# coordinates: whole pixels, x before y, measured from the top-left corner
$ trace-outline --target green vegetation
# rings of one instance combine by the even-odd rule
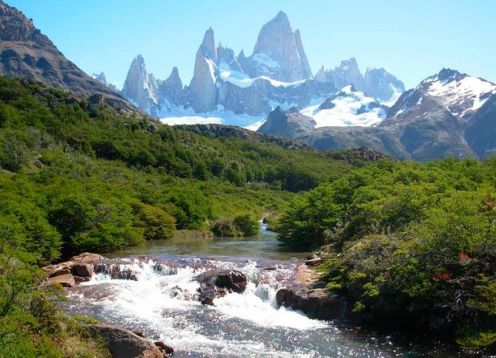
[[[347,297],[355,313],[369,323],[434,329],[451,335],[463,347],[495,346],[496,339],[496,158],[481,163],[471,160],[447,160],[423,163],[383,161],[351,172],[335,182],[322,185],[301,197],[297,197],[280,219],[279,230],[282,240],[295,247],[315,248],[324,245],[326,260],[321,267],[328,288]]]
[[[247,237],[254,236],[258,233],[259,225],[257,220],[253,217],[248,214],[243,214],[237,216],[234,218],[221,219],[215,222],[212,226],[212,231],[215,236],[222,237],[233,237],[242,236]]]
[[[310,189],[323,182],[337,178],[351,168],[350,164],[318,153],[293,150],[262,141],[231,138],[216,139],[167,126],[162,126],[143,116],[125,114],[105,104],[96,96],[86,99],[77,99],[59,90],[49,89],[30,81],[0,78],[0,357],[22,357],[105,356],[105,351],[86,336],[77,323],[60,313],[53,304],[59,299],[55,292],[39,288],[44,278],[39,266],[85,251],[107,252],[149,240],[170,238],[176,229],[212,230],[222,236],[228,233],[214,229],[222,222],[228,222],[234,235],[253,235],[258,229],[255,219],[269,215],[274,219],[297,192]]]

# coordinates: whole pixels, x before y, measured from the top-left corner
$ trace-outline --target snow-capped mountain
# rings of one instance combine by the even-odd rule
[[[293,32],[291,25],[287,16],[284,12],[280,11],[276,17],[263,26],[259,34],[252,56],[241,62],[241,64],[245,72],[251,77],[266,76],[278,81],[287,82],[293,82],[307,79],[312,77],[312,73],[304,49],[299,29]]]
[[[333,82],[337,88],[342,88],[347,85],[352,85],[355,89],[364,93],[368,96],[383,104],[390,106],[394,103],[405,90],[404,84],[393,75],[383,68],[379,68],[367,69],[364,75],[362,74],[355,58],[341,61],[340,65],[330,70],[325,70],[323,66],[315,75],[315,79],[324,82]]]
[[[424,79],[417,87],[402,94],[393,107],[387,111],[387,116],[375,125],[367,126],[357,120],[346,123],[336,123],[334,115],[329,122],[318,118],[322,111],[330,111],[341,108],[338,112],[353,108],[346,118],[352,118],[357,108],[353,102],[367,101],[370,115],[370,107],[375,107],[377,102],[359,96],[351,87],[347,87],[317,107],[305,109],[301,113],[316,121],[315,129],[308,130],[308,120],[295,130],[295,123],[289,133],[274,125],[280,122],[264,123],[265,133],[272,134],[266,130],[270,128],[276,133],[285,133],[294,134],[293,138],[322,150],[341,149],[364,146],[395,157],[419,160],[429,160],[442,158],[447,156],[484,158],[496,154],[496,85],[488,81],[444,68],[437,74]],[[267,122],[273,118],[270,114]]]
[[[132,63],[122,94],[147,113],[162,118],[165,123],[220,122],[226,124],[245,125],[255,129],[271,111],[278,106],[285,110],[293,107],[302,109],[319,104],[335,94],[340,88],[350,85],[362,92],[369,88],[379,99],[373,98],[379,102],[404,88],[402,83],[385,71],[371,72],[374,76],[366,74],[367,82],[360,72],[354,58],[344,62],[335,71],[326,71],[322,69],[313,78],[299,30],[293,31],[287,15],[280,11],[276,17],[263,26],[260,32],[252,54],[247,57],[243,50],[237,55],[228,47],[216,43],[214,31],[210,28],[206,31],[196,54],[193,77],[189,85],[184,88],[177,69],[173,70],[169,79],[162,81],[147,73],[143,58],[139,55]],[[361,111],[371,110],[370,118],[361,112],[361,123],[377,123],[376,118],[380,109],[364,106]],[[345,125],[354,121],[341,118],[335,120]],[[388,90],[393,80],[395,90]],[[340,78],[337,74],[338,70],[344,72]],[[339,114],[335,110],[327,115]],[[335,84],[335,79],[339,84],[339,88]],[[327,112],[322,111],[322,116]]]
[[[362,92],[355,90],[352,85],[348,85],[318,105],[310,106],[301,110],[302,114],[313,118],[317,122],[315,127],[338,126],[373,126],[378,124],[386,117],[388,108],[377,102],[374,98],[368,97]]]

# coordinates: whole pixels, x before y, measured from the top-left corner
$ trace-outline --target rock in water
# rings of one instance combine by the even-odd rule
[[[60,275],[48,278],[47,283],[51,285],[56,285],[58,284],[64,287],[73,287],[76,283],[73,275],[71,274],[64,274]]]
[[[71,268],[71,272],[73,275],[85,278],[86,277],[91,277],[93,273],[93,265],[88,264],[84,263],[76,263],[78,264],[74,264]]]
[[[341,298],[325,289],[279,289],[276,294],[276,301],[279,306],[290,307],[296,310],[300,310],[312,318],[324,319],[329,320],[338,318],[342,316],[344,311],[344,302]]]
[[[247,284],[247,279],[245,275],[239,271],[235,270],[209,270],[198,276],[196,278],[200,285],[198,292],[200,293],[199,300],[202,304],[213,305],[213,301],[214,299],[225,295],[227,290],[238,293],[241,293],[245,291]]]
[[[87,325],[85,326],[93,337],[103,339],[107,345],[110,353],[113,358],[163,358],[163,354],[160,350],[154,343],[127,330],[111,326],[100,324],[96,324],[94,325]]]

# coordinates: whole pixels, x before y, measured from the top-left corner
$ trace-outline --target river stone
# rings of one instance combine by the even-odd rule
[[[276,301],[279,306],[290,307],[296,310],[300,310],[306,314],[311,318],[325,319],[327,320],[339,318],[343,312],[343,300],[338,296],[325,289],[297,289],[293,290],[289,289],[279,289],[276,294]]]
[[[85,326],[93,337],[103,339],[107,345],[110,353],[113,358],[163,358],[164,356],[158,347],[154,343],[127,330],[111,326],[100,324],[94,324]]]
[[[316,258],[309,259],[305,261],[305,264],[308,266],[316,266],[322,263],[322,259],[318,257],[314,257]]]
[[[76,283],[73,275],[69,273],[69,274],[58,275],[58,276],[48,278],[47,282],[51,285],[55,285],[59,284],[63,286],[64,287],[73,287]]]
[[[89,264],[83,263],[75,263],[71,268],[71,273],[76,276],[83,277],[91,277],[93,273],[93,266]]]
[[[98,261],[104,260],[105,258],[101,255],[93,253],[85,252],[71,258],[70,260],[79,263],[83,263],[90,264],[92,265]]]
[[[69,269],[65,268],[60,268],[62,269],[56,269],[50,273],[49,273],[48,277],[51,278],[58,276],[70,274],[71,273]]]

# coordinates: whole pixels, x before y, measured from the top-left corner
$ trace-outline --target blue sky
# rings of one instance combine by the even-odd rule
[[[385,67],[411,87],[427,76],[437,72],[443,67],[449,67],[496,82],[496,0],[375,0],[298,0],[76,0],[4,0],[23,11],[58,47],[67,57],[89,73],[104,71],[110,82],[122,85],[133,57],[140,52],[144,56],[148,70],[164,80],[176,65],[184,82],[188,83],[192,75],[195,54],[206,29],[212,25],[217,41],[237,51],[244,49],[246,54],[251,54],[260,28],[281,10],[286,12],[294,29],[300,29],[307,57],[314,72],[322,65],[328,68],[336,66],[341,60],[354,56],[363,70],[367,67]]]

